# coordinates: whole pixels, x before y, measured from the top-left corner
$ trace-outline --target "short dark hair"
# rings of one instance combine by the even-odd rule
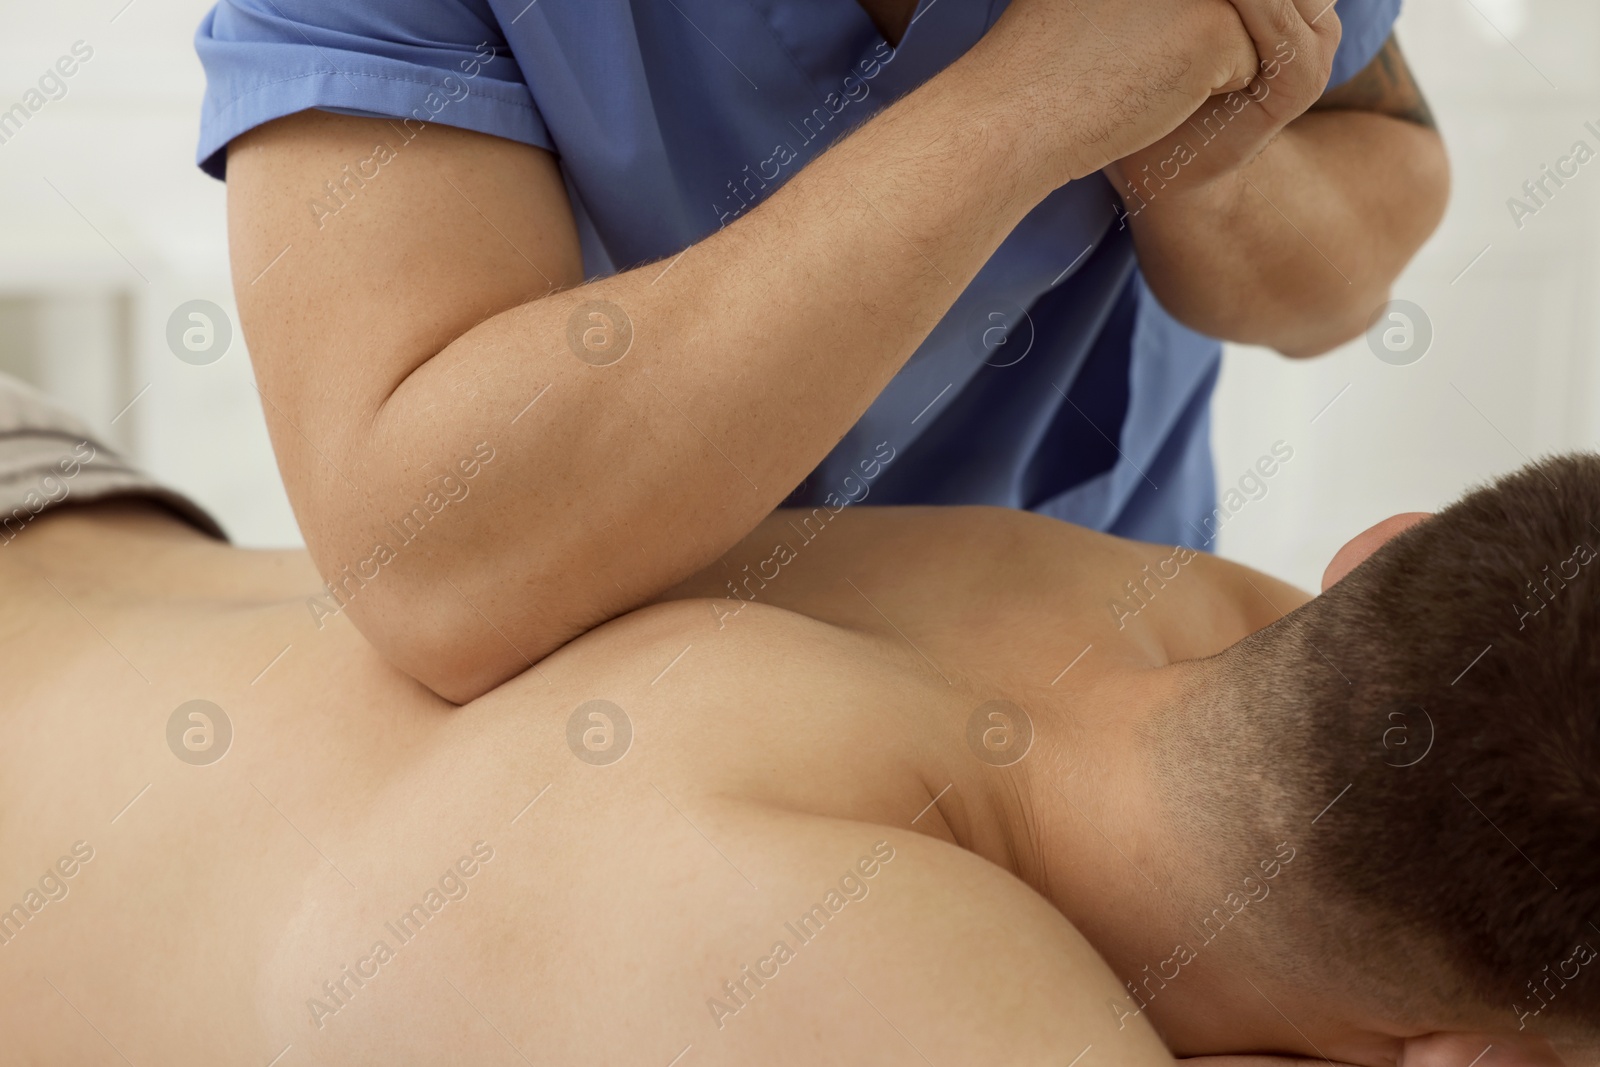
[[[1428,999],[1462,997],[1503,1016],[1508,1028],[1593,1037],[1600,1028],[1600,732],[1600,455],[1585,453],[1544,459],[1482,488],[1390,540],[1330,590],[1222,655],[1222,669],[1279,756],[1269,774],[1305,840],[1311,891],[1344,926],[1316,939],[1428,991]]]

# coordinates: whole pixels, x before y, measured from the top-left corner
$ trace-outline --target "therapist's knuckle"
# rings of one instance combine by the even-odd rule
[[[1269,0],[1265,10],[1268,25],[1275,41],[1301,42],[1307,39],[1307,27],[1293,0]]]
[[[1278,62],[1278,75],[1274,82],[1274,90],[1283,92],[1288,97],[1307,106],[1322,95],[1328,83],[1333,59],[1333,49],[1322,47],[1314,37],[1309,43],[1295,43],[1289,59]]]
[[[1190,71],[1197,82],[1204,81],[1203,91],[1229,81],[1240,71],[1240,60],[1244,59],[1244,69],[1249,67],[1252,55],[1248,38],[1244,33],[1236,9],[1224,0],[1220,3],[1199,5],[1188,15],[1191,25],[1185,26],[1182,39],[1200,44],[1189,54],[1198,61],[1191,64]]]
[[[1221,2],[1198,5],[1189,16],[1197,22],[1196,29],[1204,41],[1213,46],[1220,46],[1239,39],[1243,31],[1239,14],[1236,8],[1226,0]]]
[[[1335,49],[1330,46],[1302,50],[1304,59],[1302,76],[1305,84],[1305,91],[1313,98],[1319,97],[1327,88],[1332,74],[1335,55]]]
[[[1318,49],[1296,48],[1292,62],[1280,65],[1280,73],[1273,88],[1295,98],[1309,96],[1314,98],[1320,94],[1327,78],[1327,59]]]
[[[1321,12],[1312,26],[1313,31],[1327,43],[1330,48],[1336,47],[1342,38],[1342,22],[1333,4],[1329,3],[1326,9]]]

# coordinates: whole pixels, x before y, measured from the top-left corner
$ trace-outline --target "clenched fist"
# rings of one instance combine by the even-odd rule
[[[1130,214],[1139,213],[1172,183],[1190,193],[1239,170],[1254,159],[1288,123],[1302,114],[1323,94],[1342,31],[1330,0],[1273,0],[1269,3],[1240,0],[1239,9],[1260,58],[1255,78],[1244,88],[1210,97],[1176,127],[1105,168],[1127,204]]]
[[[989,87],[995,105],[1028,123],[1046,178],[1056,186],[1109,166],[1134,180],[1145,168],[1190,168],[1197,182],[1246,163],[1287,123],[1314,102],[1325,84],[1341,31],[1329,0],[1016,0],[962,62],[982,69],[978,84]],[[1186,157],[1184,163],[1167,163],[1176,152]],[[1227,135],[1200,137],[1207,128]]]

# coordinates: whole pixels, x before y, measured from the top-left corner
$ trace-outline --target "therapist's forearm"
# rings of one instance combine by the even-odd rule
[[[1448,195],[1448,162],[1437,132],[1404,120],[1364,111],[1311,111],[1292,122],[1266,150],[1243,169],[1201,190],[1160,192],[1129,217],[1142,268],[1154,294],[1181,321],[1199,331],[1229,340],[1269,346],[1293,357],[1320,354],[1360,334],[1387,296],[1392,282],[1441,219]]]

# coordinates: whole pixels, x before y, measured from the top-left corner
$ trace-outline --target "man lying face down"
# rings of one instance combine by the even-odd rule
[[[1318,599],[1230,562],[1139,544],[1000,509],[848,509],[820,524],[776,514],[725,560],[654,604],[593,630],[469,706],[451,707],[384,662],[341,616],[316,629],[304,606],[321,584],[303,553],[231,549],[138,497],[45,511],[0,547],[6,740],[0,751],[0,1024],[9,1061],[58,1063],[631,1063],[1167,1065],[1173,1057],[1263,1055],[1411,1067],[1593,1062],[1600,1016],[1596,714],[1600,457],[1542,462],[1400,531],[1380,527],[1341,552]],[[784,543],[782,572],[730,616],[726,582]],[[1107,610],[1132,581],[1142,592],[1137,613]]]

